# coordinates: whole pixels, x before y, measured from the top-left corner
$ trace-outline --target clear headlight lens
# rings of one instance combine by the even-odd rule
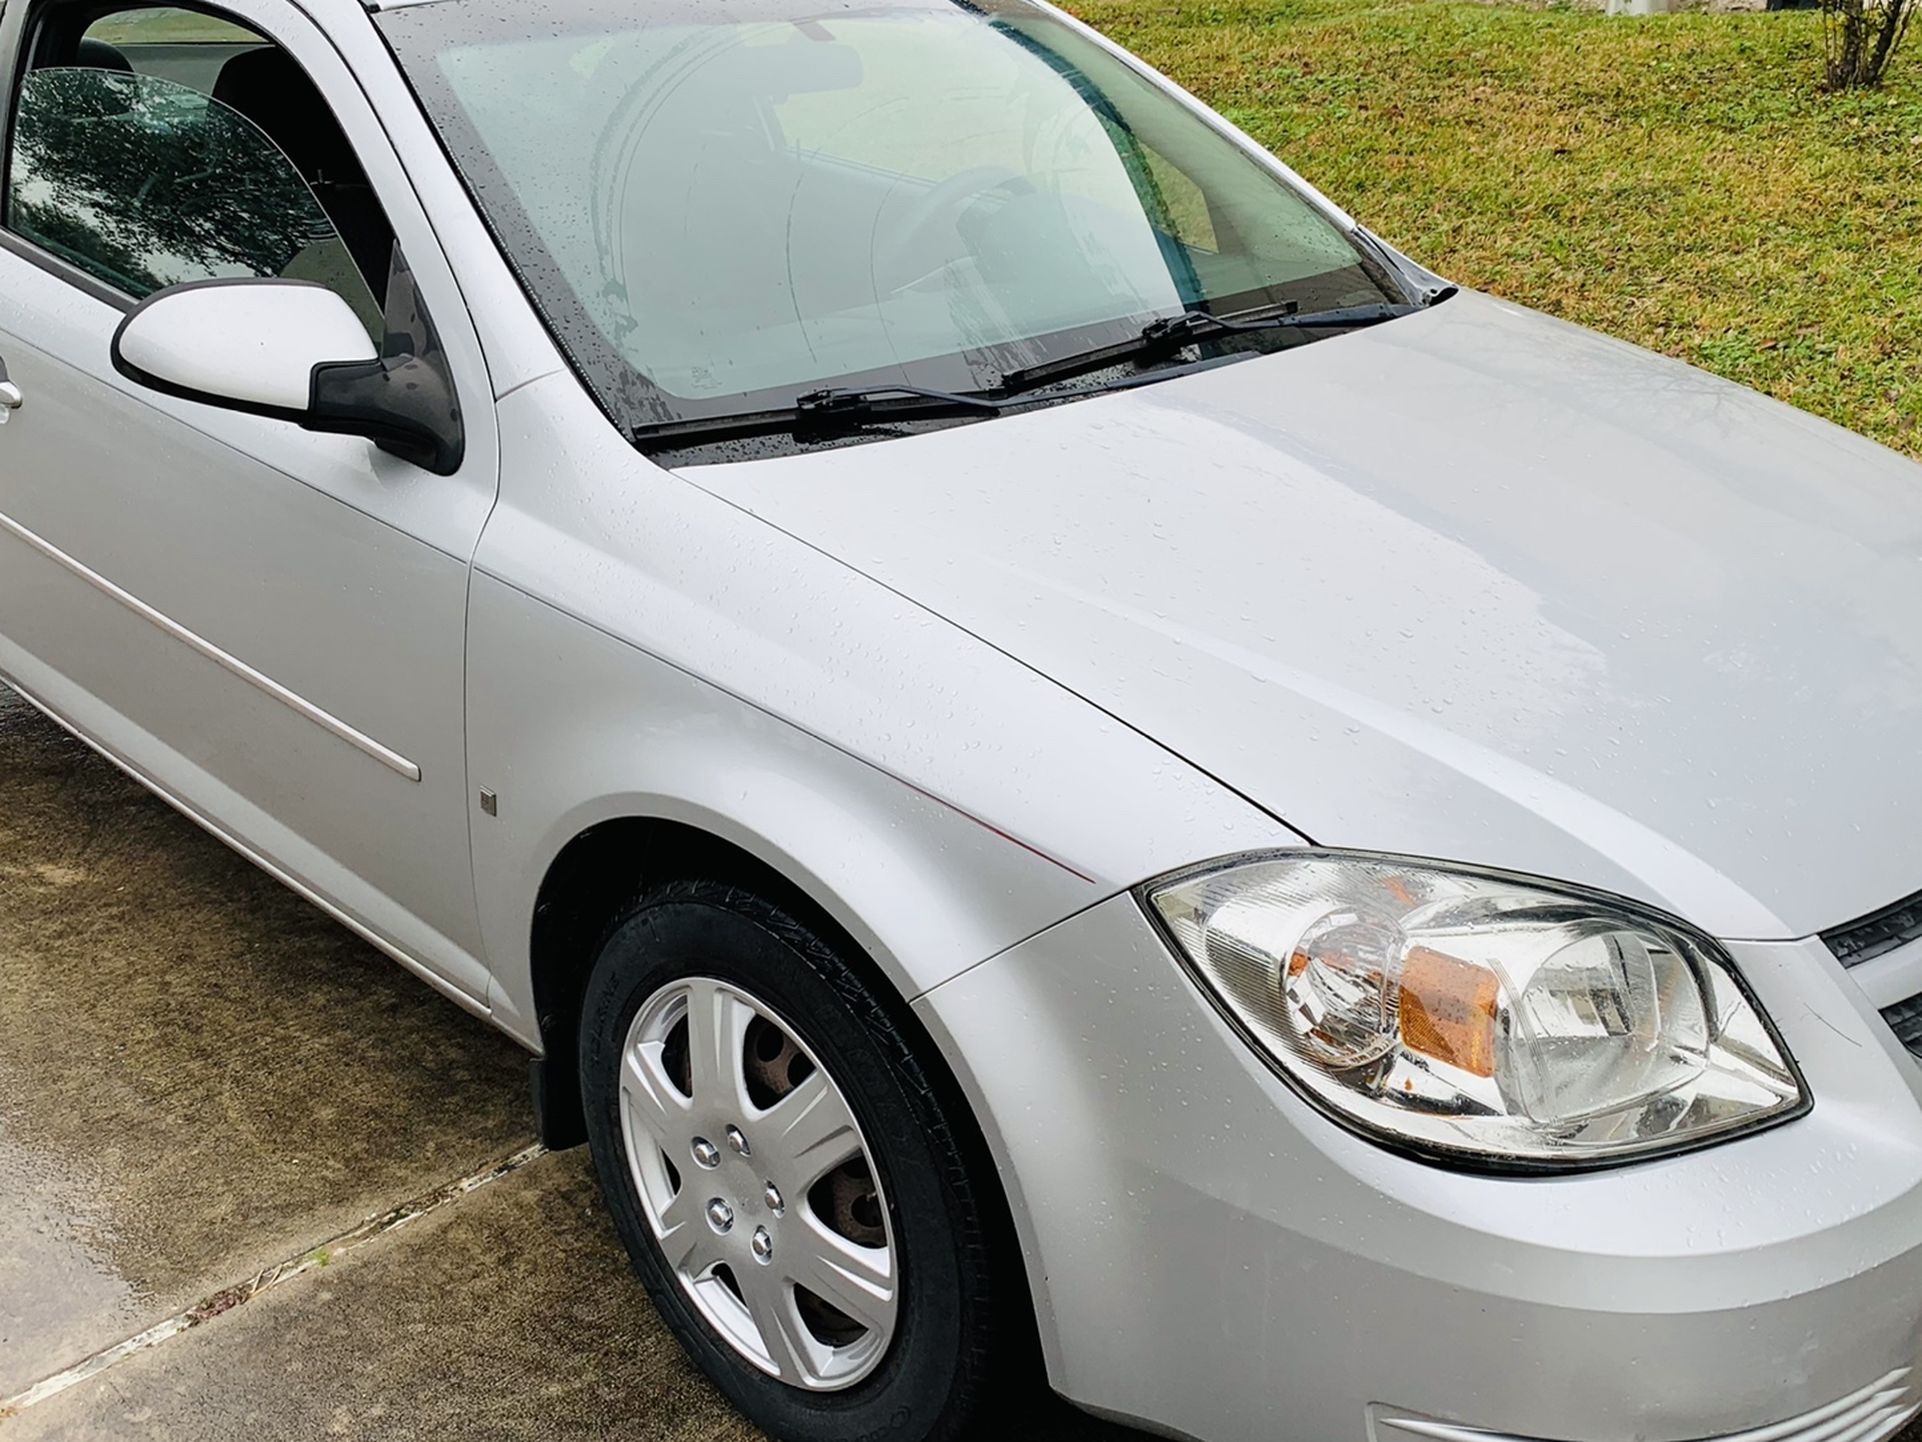
[[[1673,1150],[1801,1111],[1806,1093],[1785,1050],[1716,944],[1632,903],[1530,881],[1390,858],[1308,852],[1238,862],[1148,885],[1143,898],[1228,1015],[1277,1068],[1323,1107],[1361,1128],[1428,1154],[1517,1167],[1576,1167]]]

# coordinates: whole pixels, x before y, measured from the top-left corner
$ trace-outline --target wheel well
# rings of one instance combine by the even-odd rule
[[[760,859],[711,833],[674,821],[626,817],[596,825],[572,840],[552,862],[537,897],[530,938],[531,981],[544,1055],[537,1074],[536,1096],[544,1140],[550,1147],[576,1145],[584,1141],[575,1057],[582,996],[608,930],[643,888],[673,880],[715,880],[739,885],[790,909],[837,940],[846,941],[845,933],[812,899]]]
[[[864,948],[810,895],[766,862],[722,838],[683,823],[650,818],[624,818],[593,826],[569,843],[550,866],[537,898],[531,933],[532,984],[544,1055],[535,1065],[535,1098],[544,1143],[555,1149],[585,1142],[577,1061],[581,1005],[589,975],[609,930],[643,889],[666,881],[709,880],[735,884],[779,905],[835,943],[881,997],[899,999],[899,992]],[[958,1125],[986,1192],[985,1198],[1019,1319],[1037,1364],[1040,1352],[1033,1300],[1019,1241],[997,1166],[972,1109],[941,1052],[904,999],[895,1014]]]

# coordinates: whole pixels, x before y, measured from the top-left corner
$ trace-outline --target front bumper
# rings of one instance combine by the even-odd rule
[[[1593,1442],[1685,1442],[1754,1432],[1771,1442],[1880,1442],[1922,1403],[1910,1380],[1922,1327],[1922,1072],[1820,943],[1735,944],[1729,948],[1798,1060],[1816,1100],[1810,1115],[1768,1131],[1683,1156],[1566,1178],[1501,1178],[1455,1173],[1397,1156],[1342,1129],[1306,1104],[1241,1043],[1166,950],[1127,895],[1069,920],[924,996],[916,1008],[957,1066],[1001,1166],[1022,1238],[1054,1386],[1089,1409],[1208,1442],[1391,1442],[1472,1435]]]

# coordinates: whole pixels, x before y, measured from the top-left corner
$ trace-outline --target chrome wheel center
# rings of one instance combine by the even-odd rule
[[[693,977],[658,990],[637,1012],[623,1049],[620,1078],[623,1132],[630,1168],[661,1254],[702,1316],[736,1352],[764,1372],[806,1390],[834,1391],[858,1383],[885,1355],[896,1325],[899,1280],[887,1207],[873,1159],[844,1094],[784,1020],[764,1003],[725,981]]]

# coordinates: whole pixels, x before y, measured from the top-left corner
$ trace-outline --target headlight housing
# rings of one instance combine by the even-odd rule
[[[1716,943],[1632,902],[1544,882],[1390,857],[1307,851],[1236,860],[1166,878],[1142,887],[1142,901],[1227,1017],[1281,1075],[1340,1121],[1426,1156],[1491,1168],[1560,1169],[1616,1163],[1686,1148],[1803,1112],[1807,1093],[1786,1049]]]

